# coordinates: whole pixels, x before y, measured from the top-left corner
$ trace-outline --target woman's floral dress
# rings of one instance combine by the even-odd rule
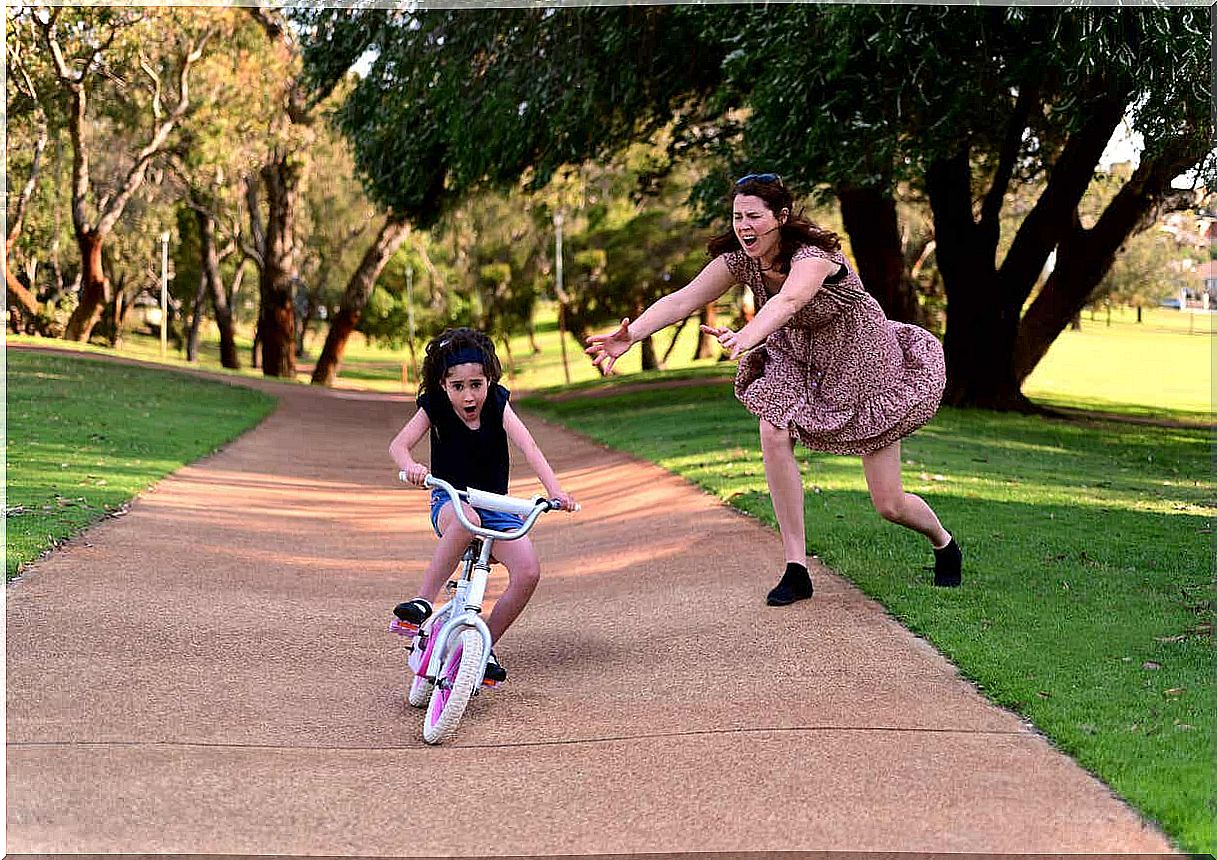
[[[778,427],[783,427],[809,448],[838,454],[857,455],[872,453],[908,435],[927,423],[937,411],[945,385],[945,362],[941,344],[932,334],[916,326],[888,320],[877,302],[867,292],[842,252],[802,245],[791,260],[818,256],[841,267],[792,318],[739,361],[734,393],[750,412]],[[724,259],[734,276],[752,291],[758,311],[778,289],[765,282],[758,261],[739,251],[726,254]]]

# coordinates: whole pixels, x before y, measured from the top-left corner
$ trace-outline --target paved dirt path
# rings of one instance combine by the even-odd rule
[[[386,444],[414,407],[406,397],[268,384],[283,400],[265,423],[222,451],[167,478],[135,501],[128,516],[104,522],[36,565],[7,590],[7,847],[10,852],[82,852],[358,855],[459,855],[791,850],[1093,853],[1169,851],[1169,843],[1094,779],[1013,716],[986,703],[945,661],[840,578],[818,570],[816,598],[786,609],[766,608],[762,598],[782,560],[777,536],[674,477],[530,417],[529,424],[584,511],[576,517],[552,515],[534,531],[544,565],[542,583],[528,609],[498,650],[512,677],[502,689],[476,698],[451,746],[428,748],[420,740],[420,713],[403,704],[404,648],[386,629],[389,607],[411,593],[433,545],[424,493],[397,485]],[[529,496],[539,488],[519,463],[512,491]],[[466,810],[467,825],[454,827],[453,808]]]

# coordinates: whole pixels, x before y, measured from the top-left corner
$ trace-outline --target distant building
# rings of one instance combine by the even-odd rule
[[[1217,300],[1217,261],[1210,261],[1197,266],[1193,272],[1196,285],[1196,292],[1209,294],[1210,300]]]

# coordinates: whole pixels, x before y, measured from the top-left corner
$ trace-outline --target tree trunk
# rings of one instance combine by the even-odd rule
[[[993,249],[980,235],[973,217],[968,153],[933,163],[927,171],[926,185],[934,218],[937,259],[947,297],[948,324],[943,342],[947,371],[947,385],[942,402],[951,405],[963,405],[1004,410],[1028,411],[1032,406],[1020,392],[1013,370],[1013,351],[1018,325],[1018,307],[1012,307],[999,292],[984,287],[995,284],[997,279]]]
[[[716,338],[703,332],[700,327],[703,325],[712,327],[716,325],[715,303],[711,302],[701,308],[699,312],[698,328],[699,336],[693,359],[714,359],[721,351]]]
[[[200,266],[203,284],[210,298],[214,316],[220,335],[220,356],[222,366],[229,369],[239,369],[240,365],[233,328],[232,314],[220,271],[220,262],[215,240],[215,219],[210,213],[199,208],[194,208],[200,234]],[[201,309],[201,299],[196,304],[196,319]],[[236,277],[240,278],[240,268]]]
[[[296,270],[294,228],[301,168],[287,155],[282,155],[261,169],[261,176],[267,192],[267,215],[263,264],[260,271],[260,305],[257,331],[260,344],[263,375],[291,379],[295,374],[295,335],[296,331],[294,297]]]
[[[654,344],[653,337],[649,336],[641,340],[641,369],[644,371],[659,369],[659,365]]]
[[[113,328],[110,339],[111,348],[117,349],[121,347],[123,339],[122,333],[129,308],[129,304],[126,300],[125,290],[117,289],[114,293],[112,318]]]
[[[685,318],[678,323],[672,334],[669,344],[666,348],[659,362],[662,368],[666,368],[667,362],[677,343],[679,336],[692,318],[691,316]]]
[[[358,324],[380,273],[409,234],[409,226],[405,220],[390,215],[348,282],[339,310],[330,326],[321,354],[317,360],[311,380],[312,384],[330,386],[335,378],[349,337]]]
[[[1075,210],[1072,230],[1063,237],[1058,248],[1056,265],[1043,288],[1027,310],[1019,328],[1013,366],[1019,384],[1028,377],[1069,322],[1078,315],[1110,269],[1121,247],[1128,238],[1151,223],[1155,206],[1169,193],[1172,179],[1201,157],[1203,150],[1186,140],[1181,139],[1164,148],[1158,157],[1142,162],[1108,205],[1090,230],[1082,229]]]
[[[86,342],[110,299],[110,285],[105,275],[102,262],[103,238],[94,230],[76,233],[77,243],[81,253],[81,276],[80,299],[67,324],[63,338],[70,341]]]
[[[504,333],[502,337],[503,341],[504,349],[507,359],[507,374],[509,379],[514,379],[516,374],[515,372],[514,357],[511,348],[509,333]]]
[[[877,300],[889,319],[914,323],[923,322],[923,315],[917,298],[915,282],[905,274],[905,263],[894,198],[889,192],[855,186],[837,188],[837,194],[845,229],[849,237],[859,276],[868,292]]]
[[[39,315],[42,309],[34,294],[21,283],[13,273],[11,263],[11,257],[7,252],[4,263],[5,267],[6,290],[11,299],[16,301],[22,313],[28,317],[35,318]]]
[[[186,348],[186,357],[188,362],[195,363],[198,359],[198,343],[204,305],[208,292],[207,274],[205,264],[200,267],[199,280],[194,299],[190,322],[188,330]],[[201,253],[202,260],[206,259],[207,253],[205,249]]]

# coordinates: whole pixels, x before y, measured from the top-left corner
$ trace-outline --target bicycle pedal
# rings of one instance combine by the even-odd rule
[[[498,688],[503,682],[485,678],[483,678],[481,684],[482,687],[493,690]]]
[[[392,633],[410,638],[417,636],[420,630],[419,625],[404,621],[395,617],[391,621],[388,629]]]

